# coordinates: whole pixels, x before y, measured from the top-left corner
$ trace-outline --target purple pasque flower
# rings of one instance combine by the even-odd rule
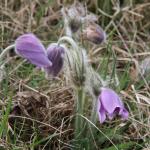
[[[61,69],[62,69],[64,62],[64,57],[65,51],[64,47],[61,46],[57,44],[52,43],[54,44],[50,44],[47,49],[47,53],[48,59],[52,62],[52,66],[51,66],[44,68],[46,72],[48,75],[57,76]]]
[[[116,115],[120,115],[122,119],[127,119],[129,114],[128,113],[128,112],[124,106],[123,103],[120,98],[117,94],[117,93],[112,90],[108,88],[102,88],[101,91],[101,93],[98,98],[98,107],[97,109],[100,122],[101,123],[103,123],[105,120],[107,115],[109,119],[113,119]]]
[[[19,36],[15,42],[15,50],[17,54],[24,58],[28,60],[33,64],[40,68],[43,67],[48,67],[52,65],[51,61],[48,59],[47,54],[45,48],[41,42],[35,35],[31,33],[29,33]]]

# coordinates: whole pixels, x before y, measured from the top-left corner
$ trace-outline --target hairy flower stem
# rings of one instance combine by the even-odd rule
[[[0,62],[2,60],[4,56],[8,53],[8,51],[15,47],[15,44],[13,44],[4,49],[0,55]]]
[[[91,116],[90,120],[95,124],[97,119],[97,97],[98,99],[97,94],[96,96],[93,92],[92,97],[93,101],[92,108]],[[102,87],[105,87],[106,86],[106,82],[102,79],[100,75],[99,76],[99,82],[101,83]],[[100,87],[99,86],[99,88],[100,88]]]
[[[58,41],[58,45],[59,44],[64,41],[68,42],[72,47],[73,49],[78,50],[78,46],[75,41],[71,38],[67,36],[65,36],[61,37]]]
[[[96,128],[92,125],[94,124],[95,125],[96,125],[97,119],[97,101],[98,97],[93,91],[91,96],[93,101],[91,102],[93,102],[92,105],[92,110],[90,118],[90,120],[93,124],[89,124],[89,128],[90,128],[87,133],[87,136],[89,140],[89,143],[90,149],[95,149],[94,140],[94,136],[96,133]],[[102,76],[99,76],[99,82],[101,83],[102,87],[105,87],[106,85],[105,81],[100,77]]]
[[[13,45],[11,45],[4,49],[0,55],[0,82],[1,82],[6,74],[5,69],[4,71],[5,65],[8,61],[3,62],[3,59],[5,55],[9,52],[9,50],[15,47],[14,43]]]
[[[65,8],[62,8],[61,12],[62,12],[64,20],[64,22],[65,32],[66,36],[72,37],[72,32],[69,26],[69,19],[67,17],[65,10]]]
[[[97,113],[97,101],[96,97],[94,98],[93,96],[93,103],[91,117],[91,121],[95,124],[96,123]]]
[[[76,89],[77,95],[76,107],[76,111],[75,126],[75,139],[78,139],[82,137],[83,135],[84,129],[84,125],[83,118],[79,115],[83,115],[84,111],[85,97],[85,93],[83,87],[79,87]]]

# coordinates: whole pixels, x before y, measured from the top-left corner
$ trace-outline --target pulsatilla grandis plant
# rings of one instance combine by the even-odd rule
[[[77,5],[75,4],[69,7],[63,7],[61,13],[62,11],[65,27],[65,36],[61,37],[56,43],[50,43],[46,49],[41,41],[32,33],[27,33],[18,37],[13,45],[7,47],[0,55],[1,64],[1,68],[4,68],[4,57],[8,50],[14,48],[17,55],[27,60],[32,64],[41,69],[45,71],[46,75],[53,77],[57,77],[60,72],[61,74],[61,70],[66,69],[63,73],[68,77],[72,84],[75,92],[76,98],[75,105],[76,103],[75,120],[75,139],[76,139],[86,132],[86,126],[83,130],[84,124],[84,120],[83,116],[85,115],[84,109],[87,105],[87,94],[91,96],[92,101],[91,120],[92,123],[96,123],[97,118],[99,118],[100,123],[104,123],[107,117],[111,120],[117,115],[121,116],[122,119],[128,119],[128,112],[118,94],[113,90],[109,88],[105,82],[100,76],[92,67],[90,63],[87,50],[81,46],[80,39],[75,37],[82,35],[85,42],[89,42],[97,45],[103,43],[106,39],[106,34],[104,30],[95,22],[97,17],[96,17],[89,13],[86,16],[85,10],[82,4]],[[72,17],[77,16],[79,17]]]

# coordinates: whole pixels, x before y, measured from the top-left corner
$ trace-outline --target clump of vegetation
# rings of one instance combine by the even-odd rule
[[[150,26],[147,19],[150,6],[147,0],[141,1],[128,1],[123,0],[115,1],[75,1],[14,1],[15,0],[5,1],[0,4],[1,22],[1,42],[0,65],[1,94],[0,107],[0,149],[55,149],[107,149],[105,150],[120,149],[126,150],[133,149],[149,149],[150,145],[150,139],[149,114],[150,110],[149,65],[150,52],[149,51],[149,32]]]

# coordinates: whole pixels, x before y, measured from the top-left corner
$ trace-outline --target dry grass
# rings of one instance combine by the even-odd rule
[[[148,0],[144,0],[143,2],[137,2],[125,4],[122,4],[120,11],[117,7],[118,2],[112,4],[112,11],[106,11],[97,5],[96,6],[96,1],[88,1],[87,5],[89,9],[98,14],[99,18],[99,24],[102,24],[108,35],[107,42],[100,46],[96,46],[91,44],[87,44],[88,54],[91,60],[91,63],[99,73],[106,77],[106,73],[112,76],[113,79],[117,79],[115,83],[110,82],[110,85],[120,91],[121,95],[129,110],[130,114],[128,122],[121,123],[118,119],[100,126],[98,121],[97,125],[112,141],[115,133],[122,138],[122,143],[132,141],[136,143],[132,149],[150,149],[150,94],[149,79],[141,74],[139,67],[140,62],[147,57],[150,57],[150,22],[148,19],[150,16],[149,12],[150,8],[150,4]],[[8,130],[0,140],[0,149],[35,149],[35,147],[38,149],[74,149],[74,145],[70,144],[73,136],[74,101],[75,97],[72,85],[68,81],[62,72],[56,81],[49,81],[45,80],[44,74],[34,68],[26,62],[15,56],[13,50],[7,57],[9,62],[7,66],[8,76],[1,84],[0,93],[1,98],[0,101],[0,121],[2,121],[3,112],[7,108],[10,98],[12,98],[11,110],[7,126]],[[59,9],[64,5],[71,1],[61,3],[61,1],[23,0],[1,0],[0,5],[0,48],[1,50],[14,42],[17,37],[22,34],[28,32],[34,32],[43,42],[46,45],[56,40],[63,35],[64,31],[62,17]],[[104,149],[107,141],[107,139],[102,139],[103,143],[99,142],[96,136],[95,143],[100,149]],[[115,73],[116,77],[114,77],[113,68],[115,68]],[[108,134],[109,130],[107,129],[111,129],[111,135]],[[116,86],[117,81],[119,81],[119,86]],[[108,20],[107,24],[102,20]],[[117,146],[117,140],[113,141]],[[10,141],[12,137],[14,140]],[[108,144],[111,148],[111,144]],[[125,148],[126,150],[131,148]]]

